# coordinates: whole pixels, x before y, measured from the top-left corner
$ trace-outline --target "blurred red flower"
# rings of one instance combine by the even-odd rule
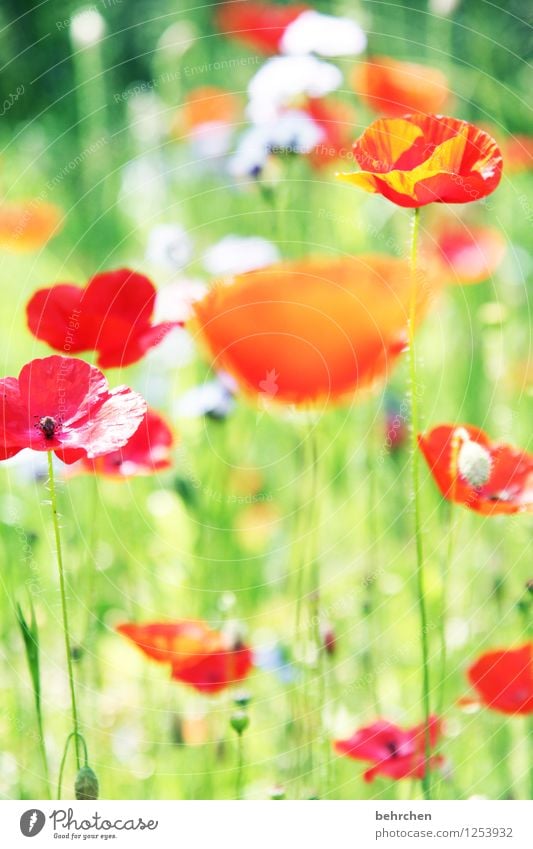
[[[35,200],[28,201],[8,202],[0,202],[0,247],[11,251],[20,252],[32,251],[41,247],[61,229],[62,212],[56,205]]]
[[[451,281],[460,284],[471,284],[484,281],[494,273],[503,260],[506,250],[506,241],[500,231],[493,228],[479,227],[468,227],[464,225],[448,225],[437,232],[435,251],[437,259],[444,264],[447,270],[452,272]]]
[[[175,622],[162,622],[139,625],[127,623],[118,626],[117,631],[135,643],[147,656],[156,661],[170,665],[172,679],[188,684],[200,692],[211,694],[218,692],[246,677],[251,670],[253,662],[251,649],[240,643],[234,644],[226,634],[210,629],[203,621],[183,620]]]
[[[389,57],[377,56],[371,60],[357,64],[353,70],[352,81],[355,91],[371,109],[388,116],[401,116],[411,112],[432,113],[439,113],[449,96],[448,80],[440,70],[427,66],[409,62],[402,62]]]
[[[502,157],[496,142],[487,133],[464,121],[449,117],[417,114],[401,118],[379,119],[372,124],[355,143],[353,148],[355,159],[363,171],[338,174],[339,178],[372,193],[378,193],[402,207],[420,207],[433,202],[450,203],[464,203],[481,199],[495,190],[501,179]]]
[[[153,410],[148,409],[138,428],[125,446],[102,457],[92,460],[85,458],[81,461],[85,469],[97,474],[121,479],[137,475],[149,475],[170,468],[171,464],[171,452],[173,444],[173,435],[171,429],[162,417]]]
[[[18,378],[8,377],[0,380],[2,412],[0,428],[0,459],[4,460],[15,455],[25,448],[41,451],[52,451],[63,461],[70,464],[84,457],[94,458],[116,450],[125,444],[137,429],[146,411],[146,402],[139,394],[124,386],[109,391],[107,380],[99,370],[79,359],[57,356],[33,360],[23,367]]]
[[[215,17],[218,28],[224,33],[254,49],[266,54],[278,52],[285,29],[309,7],[302,5],[289,5],[283,6],[269,3],[257,2],[253,0],[246,0],[246,2],[223,2],[218,6]]]
[[[375,764],[364,772],[365,781],[370,782],[378,775],[383,775],[396,780],[404,778],[420,779],[424,777],[426,768],[425,745],[425,723],[406,729],[384,720],[377,721],[358,730],[348,739],[335,741],[334,746],[338,753],[359,760],[372,762]],[[441,721],[435,716],[431,716],[429,722],[429,731],[431,746],[435,746],[441,734]],[[442,763],[442,756],[431,756],[431,767]]]
[[[427,433],[419,436],[419,445],[442,495],[446,498],[482,514],[506,514],[524,511],[533,513],[533,455],[501,443],[492,443],[485,432],[472,425],[438,425]]]
[[[343,156],[351,155],[350,142],[351,132],[356,119],[355,112],[350,106],[340,101],[329,98],[310,98],[303,109],[321,129],[323,134],[322,140],[309,155],[310,162],[316,168],[321,168],[333,163]]]
[[[386,377],[391,366],[405,347],[411,286],[408,263],[382,254],[355,257],[317,257],[281,263],[233,277],[232,283],[216,286],[194,306],[201,334],[210,349],[215,367],[231,373],[246,390],[265,402],[297,403],[344,400],[357,389],[366,388]],[[429,288],[422,274],[417,279],[420,318],[429,299]]]
[[[507,714],[533,714],[533,643],[526,643],[525,645],[512,649],[492,650],[481,655],[467,670],[468,679],[479,695],[482,703],[490,709]]]
[[[54,349],[69,353],[80,353],[84,351],[96,351],[98,365],[104,368],[127,366],[141,359],[148,350],[160,343],[172,328],[179,326],[179,322],[166,322],[155,325],[151,324],[155,301],[156,291],[149,278],[126,269],[102,273],[91,278],[85,288],[70,284],[59,284],[37,291],[26,305],[29,330],[38,338],[46,342]]]

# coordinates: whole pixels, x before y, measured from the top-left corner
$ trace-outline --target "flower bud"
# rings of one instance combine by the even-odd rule
[[[270,792],[270,800],[285,800],[285,790],[283,786],[279,785],[275,785]]]
[[[99,786],[97,777],[93,770],[87,765],[85,765],[78,771],[75,782],[75,795],[77,800],[94,800],[98,799],[99,793]]]
[[[489,480],[492,468],[492,459],[490,453],[485,447],[470,439],[469,439],[462,444],[457,457],[457,467],[460,474],[463,479],[474,488],[479,488],[486,484]]]
[[[242,710],[233,713],[230,719],[230,724],[234,731],[240,736],[248,728],[249,724],[249,718],[247,714]]]
[[[234,702],[237,707],[241,708],[245,708],[249,705],[251,698],[250,693],[244,690],[234,695]]]
[[[335,632],[333,628],[329,623],[323,627],[321,635],[324,649],[328,655],[332,656],[335,652],[336,648],[336,637]]]

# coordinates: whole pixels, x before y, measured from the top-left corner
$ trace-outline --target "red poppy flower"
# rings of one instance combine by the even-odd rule
[[[495,190],[501,179],[502,157],[496,142],[487,133],[464,121],[448,117],[419,114],[375,121],[355,143],[353,148],[355,159],[361,168],[360,172],[338,174],[339,178],[372,193],[378,193],[402,207],[420,207],[433,202],[450,203],[465,203],[483,198]]]
[[[349,739],[335,741],[334,746],[338,753],[359,760],[373,762],[374,766],[364,772],[365,781],[370,782],[378,775],[383,775],[393,779],[412,778],[423,779],[426,768],[425,745],[425,723],[406,729],[384,720],[378,720],[370,725],[359,729]],[[437,717],[431,716],[429,723],[430,745],[435,746],[441,734],[441,723]],[[431,761],[432,768],[442,762],[442,756],[432,756]]]
[[[302,5],[292,5],[284,6],[247,0],[244,2],[225,2],[220,4],[216,13],[216,22],[219,29],[224,33],[254,49],[266,54],[278,52],[285,29],[309,7]]]
[[[317,168],[325,167],[343,156],[347,156],[350,152],[349,140],[355,120],[355,111],[349,106],[333,99],[317,98],[310,98],[303,109],[321,129],[323,134],[322,141],[314,149],[309,156],[312,165]]]
[[[437,242],[435,252],[439,261],[445,264],[446,269],[452,272],[451,281],[460,284],[471,284],[484,281],[494,273],[504,258],[506,250],[506,241],[500,232],[494,228],[457,226],[452,225],[444,228],[437,235]]]
[[[184,621],[138,625],[128,623],[118,626],[117,631],[132,641],[149,657],[156,661],[169,664],[171,668],[171,678],[183,682],[204,693],[215,693],[246,677],[253,666],[251,649],[241,644],[233,644],[226,634],[211,629],[201,621],[184,620]]]
[[[467,670],[468,679],[477,692],[483,704],[493,710],[508,714],[533,714],[533,643],[527,643],[517,648],[489,651],[478,658]]]
[[[355,66],[352,80],[355,91],[371,109],[388,116],[402,116],[410,112],[439,113],[449,96],[448,80],[440,70],[427,66],[379,56]]]
[[[446,498],[482,514],[514,513],[522,511],[533,512],[533,456],[503,443],[492,443],[486,433],[470,425],[447,425],[439,425],[426,434],[419,436],[419,445],[442,495]]]
[[[70,353],[97,351],[97,364],[104,368],[126,366],[138,361],[151,348],[159,344],[173,327],[179,326],[178,322],[165,322],[153,326],[151,322],[155,303],[156,289],[148,278],[127,269],[102,273],[91,278],[85,288],[69,284],[59,284],[37,291],[27,304],[27,319],[30,330],[38,338],[46,342],[54,349]]]
[[[13,251],[22,252],[35,250],[41,247],[54,235],[59,231],[62,215],[61,211],[56,205],[33,200],[25,202],[8,202],[0,203],[0,247]]]
[[[289,403],[341,400],[354,391],[385,378],[391,365],[404,349],[411,286],[408,265],[403,261],[382,254],[354,257],[329,258],[319,257],[281,263],[234,277],[231,283],[218,285],[194,306],[200,329],[213,357],[215,368],[231,373],[247,391],[266,401]],[[420,315],[429,294],[427,281],[418,278]]]
[[[171,451],[173,443],[172,431],[162,417],[154,411],[149,409],[135,432],[124,447],[95,460],[83,459],[82,463],[85,469],[94,473],[116,478],[123,478],[138,475],[148,475],[171,467]]]
[[[84,457],[94,458],[116,450],[125,444],[135,432],[146,411],[146,402],[139,394],[124,386],[109,391],[107,380],[99,370],[79,359],[56,356],[31,361],[23,367],[18,378],[8,377],[0,380],[2,415],[0,425],[0,459],[6,459],[15,455],[25,448],[41,451],[52,451],[63,461],[70,464]]]

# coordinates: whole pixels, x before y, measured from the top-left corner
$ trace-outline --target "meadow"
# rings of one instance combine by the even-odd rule
[[[473,1],[314,3],[312,9],[247,0],[181,9],[166,0],[132,4],[103,0],[88,8],[47,2],[21,14],[14,2],[2,11],[3,104],[0,108],[3,190],[0,202],[1,372],[3,403],[0,437],[0,799],[531,799],[533,791],[533,501],[531,319],[532,134],[527,70],[533,44],[525,4]]]

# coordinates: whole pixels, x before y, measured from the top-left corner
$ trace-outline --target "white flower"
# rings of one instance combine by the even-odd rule
[[[296,110],[287,110],[279,115],[276,119],[255,124],[244,133],[240,140],[235,153],[229,163],[229,171],[234,176],[254,175],[260,172],[264,166],[270,154],[307,154],[324,139],[324,133],[321,127],[306,113]]]
[[[280,256],[276,246],[272,242],[260,237],[242,237],[235,235],[228,235],[208,249],[203,256],[203,263],[208,273],[216,275],[227,275],[238,274],[264,267],[279,261]]]
[[[75,47],[83,48],[92,46],[99,42],[104,36],[106,28],[105,21],[101,14],[94,8],[88,8],[80,11],[72,16],[70,24],[70,36]]]
[[[250,102],[248,112],[252,121],[257,122],[275,119],[278,115],[281,106],[290,106],[293,101],[303,96],[314,97],[321,97],[338,88],[342,82],[342,74],[336,66],[311,56],[278,56],[268,60],[252,78],[248,87]]]
[[[330,57],[361,54],[366,47],[367,42],[366,35],[356,22],[348,18],[322,14],[313,10],[307,10],[300,15],[285,29],[280,45],[282,53],[293,55],[302,55],[313,53]]]
[[[139,88],[138,92],[133,88],[128,99],[127,109],[128,113],[130,130],[135,139],[139,141],[144,148],[149,148],[155,145],[167,131],[168,120],[166,116],[167,108],[161,99],[152,91],[144,91]]]
[[[178,271],[188,263],[192,254],[192,243],[187,233],[180,224],[162,224],[153,228],[149,235],[146,251],[146,258],[148,262],[170,271]]]
[[[208,290],[207,286],[200,280],[192,278],[183,278],[165,285],[157,291],[154,314],[154,322],[173,321],[185,322],[192,316],[194,303],[204,297]]]
[[[226,417],[231,411],[235,404],[233,396],[236,389],[236,385],[232,378],[224,373],[220,373],[216,379],[192,388],[182,395],[175,405],[176,415],[186,418],[195,418],[205,415],[217,419]]]
[[[224,155],[228,152],[234,133],[234,129],[232,125],[226,122],[220,121],[210,121],[199,124],[190,131],[189,135],[189,139],[198,157],[207,159],[220,157]]]

